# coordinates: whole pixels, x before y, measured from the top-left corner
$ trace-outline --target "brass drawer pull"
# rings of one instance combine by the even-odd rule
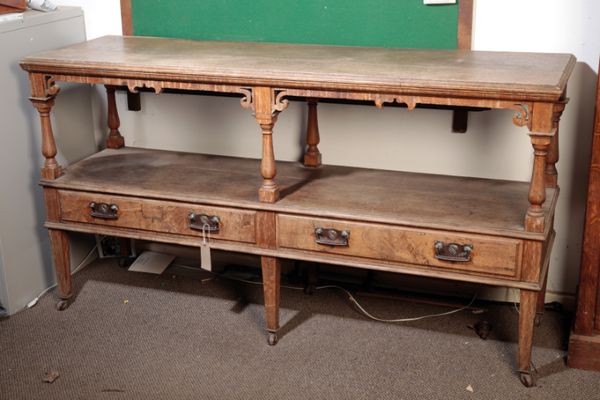
[[[335,246],[348,246],[350,231],[346,230],[341,231],[331,228],[322,228],[318,227],[315,230],[316,243],[324,245]]]
[[[435,253],[435,258],[445,261],[462,262],[467,262],[471,261],[471,253],[473,249],[473,245],[469,244],[464,245],[453,243],[445,244],[441,241],[436,241],[434,245]]]
[[[118,219],[118,213],[119,209],[116,204],[99,203],[93,202],[89,203],[90,212],[90,216],[96,218],[107,219],[111,220]]]
[[[210,216],[206,214],[197,214],[191,211],[188,215],[189,228],[195,230],[203,231],[205,228],[207,232],[215,233],[219,232],[220,226],[220,219],[217,215]]]

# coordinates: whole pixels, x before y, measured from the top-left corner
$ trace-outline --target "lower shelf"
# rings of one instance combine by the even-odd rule
[[[544,233],[525,232],[523,222],[528,205],[529,183],[475,178],[413,173],[326,165],[319,168],[307,168],[298,163],[278,162],[276,181],[280,187],[281,199],[275,204],[258,203],[257,191],[263,181],[260,175],[260,160],[136,148],[123,148],[118,150],[106,149],[68,167],[64,175],[55,180],[42,181],[42,186],[81,191],[118,195],[257,210],[271,211],[435,229],[475,233],[545,241],[550,231],[558,190],[550,188],[546,190],[546,201],[543,206],[548,228]]]
[[[196,246],[209,237],[213,247],[225,250],[413,274],[418,275],[537,290],[541,289],[541,264],[549,255],[553,236],[551,220],[558,191],[548,189],[549,199],[544,206],[549,223],[545,233],[524,232],[522,221],[528,205],[527,196],[529,186],[525,183],[331,166],[314,169],[305,168],[295,163],[279,163],[278,181],[281,186],[282,199],[275,204],[259,203],[256,193],[261,181],[258,173],[259,161],[255,160],[153,150],[128,148],[117,150],[105,150],[67,168],[64,175],[55,180],[41,182],[57,203],[58,215],[47,223],[48,228],[121,236]],[[522,267],[524,257],[535,257],[540,262],[530,263],[527,272]]]

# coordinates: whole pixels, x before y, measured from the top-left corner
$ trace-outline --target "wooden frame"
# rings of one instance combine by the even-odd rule
[[[576,314],[575,321],[569,343],[568,358],[568,363],[570,367],[600,371],[600,78],[597,85],[591,162],[589,172],[586,218],[585,222]]]

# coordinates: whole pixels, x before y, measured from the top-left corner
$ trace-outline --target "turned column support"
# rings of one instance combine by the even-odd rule
[[[308,99],[308,117],[306,137],[307,148],[304,157],[304,165],[307,167],[319,167],[321,164],[321,154],[318,148],[318,144],[320,143],[320,136],[318,127],[317,106],[318,103],[316,99]]]
[[[528,199],[529,199],[530,205],[527,211],[525,221],[525,230],[533,232],[543,232],[545,227],[545,215],[542,207],[546,199],[545,171],[548,149],[552,140],[552,136],[549,136],[535,133],[531,133],[531,142],[534,149],[534,155],[533,168]]]
[[[106,140],[106,147],[109,148],[116,149],[124,147],[124,137],[120,133],[119,129],[120,125],[120,121],[117,108],[116,103],[115,93],[116,87],[111,85],[106,85],[108,111],[107,114],[107,124],[109,128],[109,132],[108,136]]]
[[[44,164],[41,170],[41,175],[43,179],[55,179],[62,175],[62,168],[56,160],[57,149],[51,123],[50,114],[51,110],[54,105],[54,99],[60,89],[55,83],[52,77],[39,74],[30,74],[29,78],[32,96],[29,98],[33,105],[38,111],[40,118],[42,138],[42,142],[41,151],[45,159]]]
[[[530,204],[525,217],[524,227],[526,231],[533,232],[544,232],[545,228],[545,214],[543,209],[543,205],[546,199],[547,174],[547,161],[550,147],[554,138],[556,131],[554,120],[555,120],[554,103],[534,103],[532,108],[531,119],[529,124],[531,141],[534,151],[534,156],[530,188],[528,197]],[[556,150],[553,154],[558,154]]]
[[[279,198],[279,189],[274,179],[276,175],[276,165],[273,146],[273,128],[277,120],[278,113],[287,107],[288,101],[284,99],[285,91],[277,91],[267,87],[254,87],[251,92],[251,104],[254,110],[255,117],[262,130],[262,148],[261,171],[263,181],[259,191],[259,201],[269,203],[275,203]],[[248,105],[248,90],[243,91],[246,97],[242,99],[242,106]]]

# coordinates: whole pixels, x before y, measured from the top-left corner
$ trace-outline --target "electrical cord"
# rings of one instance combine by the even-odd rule
[[[333,285],[329,285],[327,286],[317,287],[317,289],[335,288],[344,292],[348,297],[351,302],[366,316],[371,319],[381,322],[395,323],[406,322],[412,322],[421,320],[429,318],[445,316],[460,312],[470,307],[474,302],[477,296],[477,293],[475,293],[468,304],[462,307],[452,310],[446,312],[426,315],[421,316],[417,317],[406,318],[392,319],[385,319],[377,317],[368,312],[356,299],[349,291],[339,286]]]
[[[430,318],[445,316],[457,313],[469,308],[474,302],[477,297],[477,293],[475,293],[468,304],[462,307],[445,312],[408,318],[390,319],[385,319],[374,316],[364,308],[348,290],[340,286],[334,285],[315,286],[315,290],[332,289],[336,289],[342,291],[347,295],[350,302],[352,302],[363,315],[375,321],[391,323],[412,322]],[[218,277],[239,282],[262,286],[264,283],[223,275],[225,274],[218,274],[211,271],[206,271]],[[175,266],[187,269],[199,271],[199,268],[180,264],[172,264]],[[304,290],[304,288],[295,286],[281,285],[281,287],[296,290]]]
[[[71,275],[74,275],[88,265],[90,265],[85,263],[97,248],[97,245],[94,245],[92,248],[79,264],[72,270]],[[44,290],[28,303],[25,308],[28,309],[34,307],[38,302],[41,297],[51,290],[57,286],[57,283]]]

